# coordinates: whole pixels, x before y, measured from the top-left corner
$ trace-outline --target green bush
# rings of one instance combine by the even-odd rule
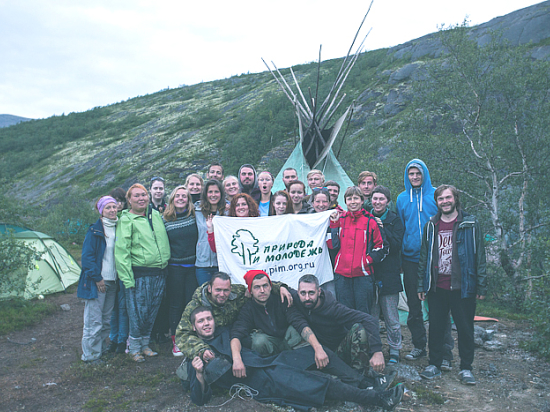
[[[22,297],[25,290],[26,276],[23,275],[28,269],[32,269],[35,260],[40,259],[41,255],[34,249],[18,239],[14,238],[13,233],[10,232],[0,235],[0,296],[5,297]]]
[[[36,220],[34,228],[36,230],[52,236],[66,247],[74,243],[82,244],[88,229],[90,225],[96,221],[99,217],[93,206],[79,193],[73,193],[67,195],[62,202],[39,213],[40,218]]]

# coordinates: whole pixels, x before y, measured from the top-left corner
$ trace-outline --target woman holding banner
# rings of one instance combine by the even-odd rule
[[[241,193],[234,196],[231,202],[229,210],[229,217],[259,217],[259,210],[257,205],[253,198],[249,195],[244,193]],[[207,228],[208,238],[208,242],[213,253],[216,253],[215,238],[213,228],[213,216],[209,215],[206,219],[205,223]]]
[[[286,191],[278,191],[273,195],[270,210],[269,216],[275,216],[287,214],[293,214],[294,212],[292,204],[290,197]]]

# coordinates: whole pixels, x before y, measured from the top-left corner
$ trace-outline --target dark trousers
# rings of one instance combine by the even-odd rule
[[[418,262],[413,262],[403,259],[402,264],[404,285],[407,298],[407,302],[409,309],[407,324],[412,336],[412,341],[415,348],[424,349],[426,346],[427,338],[423,318],[422,305],[417,293],[418,281]]]
[[[409,307],[409,312],[407,321],[407,325],[411,333],[413,344],[415,348],[424,349],[426,346],[427,340],[423,317],[422,303],[418,297],[417,289],[418,287],[418,263],[402,260],[402,266],[404,277],[405,292],[407,297],[407,303]],[[447,312],[447,320],[446,331],[444,339],[444,354],[443,358],[452,361],[453,359],[452,351],[454,347],[454,341],[451,332],[451,324],[448,310]],[[431,320],[431,312],[430,314],[430,322]]]
[[[371,276],[347,277],[335,273],[334,276],[336,295],[337,300],[344,305],[352,309],[358,310],[370,314],[372,305],[374,298],[374,284]]]
[[[476,307],[476,298],[461,298],[461,290],[451,291],[437,288],[435,292],[431,291],[428,294],[428,301],[430,309],[429,340],[429,363],[440,368],[445,352],[445,338],[447,327],[449,310],[450,310],[458,332],[458,346],[460,358],[460,370],[471,370],[474,357],[474,319]]]
[[[198,286],[194,267],[186,267],[169,265],[166,286],[167,296],[169,304],[169,309],[168,316],[171,335],[175,335],[177,327],[181,319],[182,314],[186,306],[191,300],[194,293]]]

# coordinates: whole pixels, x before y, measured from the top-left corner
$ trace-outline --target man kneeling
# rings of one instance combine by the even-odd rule
[[[247,368],[246,376],[237,379],[232,373],[230,338],[229,329],[225,327],[216,330],[215,323],[211,310],[206,307],[198,307],[191,313],[190,321],[198,337],[207,343],[213,349],[215,357],[206,362],[197,355],[187,367],[190,379],[191,399],[197,405],[202,406],[212,398],[211,384],[227,389],[237,383],[247,385],[259,393],[253,397],[258,401],[276,403],[281,405],[311,408],[322,406],[326,399],[356,402],[365,405],[381,406],[386,410],[392,410],[401,400],[404,388],[401,384],[389,390],[361,389],[333,378],[329,375],[307,370],[315,366],[315,355],[313,349],[309,346],[281,353],[267,358],[262,358],[255,352],[246,348],[242,348],[242,359]],[[330,362],[342,362],[343,367],[348,367],[327,349]]]

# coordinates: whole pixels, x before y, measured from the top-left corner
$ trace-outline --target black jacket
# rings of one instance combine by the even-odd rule
[[[396,294],[403,291],[403,287],[400,274],[401,270],[401,251],[404,232],[404,228],[401,220],[397,214],[389,210],[383,223],[383,227],[380,231],[384,231],[386,241],[389,243],[389,253],[383,261],[373,265],[374,269],[375,282],[380,295],[385,295]]]
[[[304,307],[301,303],[297,291],[290,289],[294,302],[293,306],[302,314],[320,343],[334,351],[336,350],[354,324],[358,323],[362,324],[367,333],[369,346],[371,353],[382,351],[382,346],[379,333],[379,327],[378,320],[366,313],[352,309],[338,302],[331,293],[321,290],[320,298],[321,302],[319,307],[311,310]]]
[[[241,340],[247,337],[254,329],[258,329],[268,335],[284,339],[288,326],[291,325],[301,334],[304,327],[308,326],[303,316],[296,310],[295,305],[288,308],[286,302],[282,303],[279,295],[272,292],[265,307],[257,303],[252,299],[248,300],[241,309],[237,318],[233,325],[231,332],[231,338],[237,338]]]
[[[231,368],[215,382],[216,386],[228,389],[235,383],[242,383],[258,391],[254,397],[257,401],[273,403],[283,406],[291,406],[298,410],[308,410],[312,407],[321,407],[324,403],[327,390],[331,378],[330,374],[310,372],[307,369],[315,366],[315,355],[311,346],[306,346],[298,349],[286,351],[263,359],[255,352],[246,348],[242,348],[242,359],[247,369],[247,377],[240,379],[233,376]],[[358,373],[350,368],[331,351],[326,349],[329,359],[329,363],[332,367],[331,372],[347,383],[357,387],[362,378]],[[202,406],[212,398],[212,392],[210,386],[206,383],[204,392],[197,379],[195,370],[188,361],[188,372],[190,380],[190,396],[193,403]],[[231,354],[229,334],[228,330],[222,327],[216,330],[214,338],[207,342],[217,356],[223,355],[231,361]]]

